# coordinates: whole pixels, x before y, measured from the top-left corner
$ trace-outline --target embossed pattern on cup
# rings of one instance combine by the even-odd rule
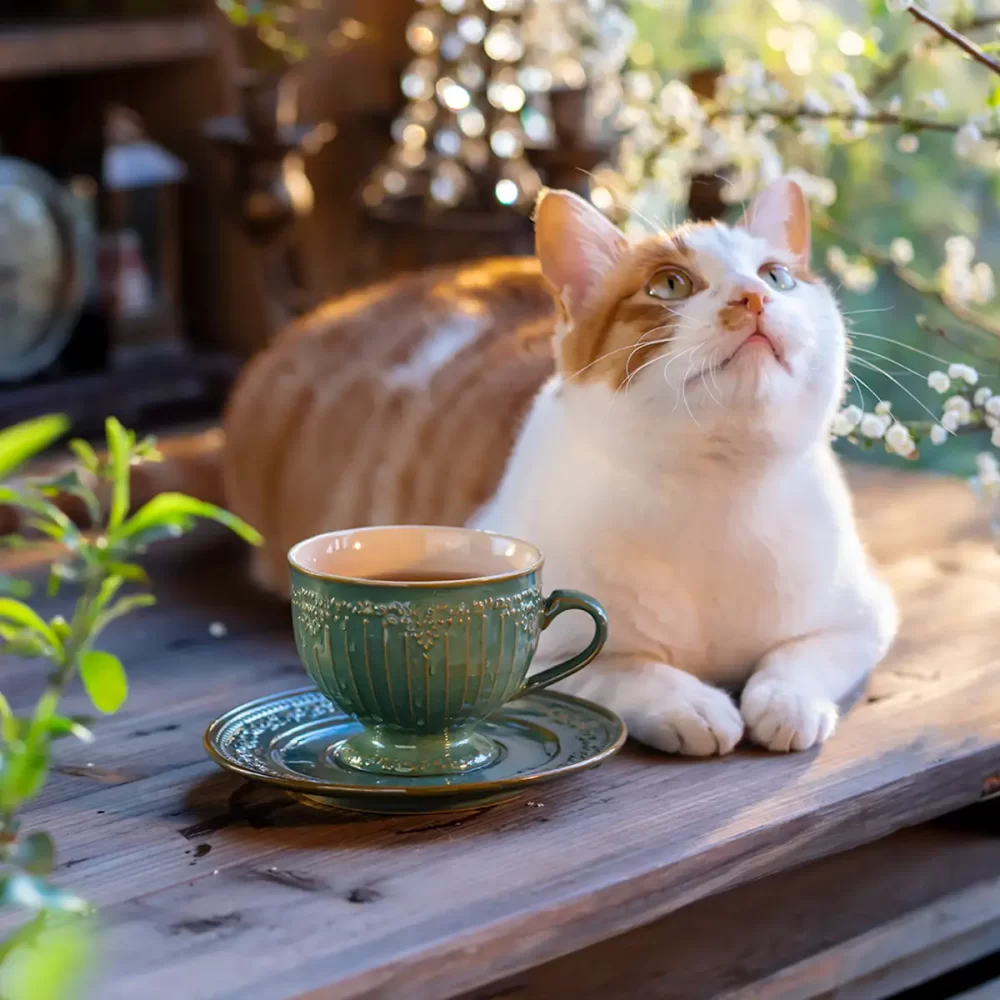
[[[293,570],[292,604],[296,612],[295,629],[299,652],[310,678],[342,709],[375,725],[389,725],[416,732],[437,733],[482,718],[510,699],[522,682],[538,642],[544,601],[534,573],[492,585],[492,594],[482,595],[483,584],[423,590],[380,585],[373,600],[371,586],[339,585],[337,593],[331,595],[325,582]]]

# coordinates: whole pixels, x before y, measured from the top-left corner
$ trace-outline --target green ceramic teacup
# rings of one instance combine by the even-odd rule
[[[463,772],[491,763],[502,751],[498,744],[477,731],[475,725],[506,702],[559,681],[592,662],[607,639],[607,615],[593,598],[562,590],[544,598],[540,588],[543,557],[537,548],[518,540],[481,531],[442,527],[398,526],[331,532],[300,542],[289,551],[294,629],[298,650],[309,676],[324,694],[363,725],[363,730],[332,750],[342,764],[379,774],[436,775]],[[590,646],[572,658],[525,681],[541,632],[558,614],[582,609],[592,617],[596,630]]]

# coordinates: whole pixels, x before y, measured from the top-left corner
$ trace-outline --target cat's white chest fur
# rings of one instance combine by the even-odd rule
[[[543,576],[546,591],[566,587],[596,596],[609,612],[610,638],[602,660],[566,683],[565,688],[609,702],[642,729],[642,701],[654,696],[659,685],[648,683],[649,666],[666,665],[707,685],[742,686],[769,653],[796,638],[839,628],[881,597],[855,533],[849,502],[834,459],[824,443],[796,459],[768,462],[748,472],[711,451],[693,459],[677,441],[678,455],[671,456],[670,441],[638,440],[654,427],[618,405],[606,386],[562,386],[552,382],[537,398],[496,496],[476,517],[474,525],[522,537],[539,546],[546,558]],[[584,615],[563,615],[544,633],[535,668],[561,660],[587,645],[591,625]],[[682,697],[674,683],[662,685],[663,698]],[[729,729],[742,729],[735,707],[728,717]]]

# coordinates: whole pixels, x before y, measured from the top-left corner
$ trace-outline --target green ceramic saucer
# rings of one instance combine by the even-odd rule
[[[450,776],[397,777],[376,775],[344,767],[334,757],[337,746],[361,727],[313,688],[304,688],[256,700],[229,711],[211,724],[205,734],[205,747],[219,765],[244,777],[280,786],[309,804],[383,813],[422,813],[473,809],[511,799],[547,781],[592,767],[611,757],[627,738],[624,724],[614,713],[576,697],[545,691],[505,705],[481,726],[483,732],[497,741],[503,750],[496,762],[472,772]]]

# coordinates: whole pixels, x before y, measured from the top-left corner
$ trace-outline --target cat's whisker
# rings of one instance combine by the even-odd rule
[[[720,398],[722,394],[721,386],[720,388],[715,374],[716,370],[715,358],[718,356],[719,350],[718,347],[712,354],[709,369],[709,374],[716,389],[719,393]],[[719,406],[722,407],[721,399],[720,401]]]
[[[657,362],[671,357],[670,353],[668,352],[657,356],[645,362],[641,365],[635,371],[628,375],[619,386],[616,393],[623,388],[627,389],[634,378],[644,369]],[[687,352],[681,352],[682,354]]]
[[[664,380],[673,388],[672,384],[667,376],[667,372],[670,366],[674,364],[678,360],[691,354],[698,349],[701,345],[696,343],[675,354],[664,367],[663,372]]]
[[[697,427],[702,428],[694,414],[686,397],[686,387],[696,361],[692,358],[684,378],[680,386],[680,397],[683,402],[688,415]],[[674,408],[676,410],[676,403]]]
[[[863,314],[872,313],[881,313],[890,311],[894,309],[896,305],[891,305],[886,307],[872,308],[847,311],[840,314],[845,317]]]
[[[863,390],[864,387],[872,394],[873,400],[878,401],[878,396],[868,384],[853,372],[848,369],[847,373],[853,380],[857,389],[861,402],[861,406],[862,410],[867,410],[867,407]]]
[[[902,378],[920,378],[923,382],[924,376],[896,369],[890,369],[891,373]],[[867,359],[862,358],[849,355],[848,358],[850,362],[856,362],[862,365]]]
[[[722,406],[721,400],[716,397],[708,383],[705,377],[706,373],[706,365],[711,373],[712,365],[716,352],[712,352],[711,354],[703,359],[699,373],[699,377],[702,381],[705,387],[707,393],[714,402],[721,408]]]
[[[644,363],[627,377],[619,387],[620,390],[623,386],[627,389],[629,384],[643,369],[656,362],[665,358],[670,358],[666,367],[673,363],[677,358],[685,356],[698,348],[699,344],[694,344],[674,354],[672,358],[669,352],[658,356]]]
[[[694,325],[688,326],[682,323],[676,324],[671,324],[667,323],[648,331],[641,336],[634,346],[633,350],[625,364],[625,375],[630,379],[630,368],[632,359],[637,352],[642,349],[649,346],[654,346],[671,342],[676,333],[682,332],[686,329],[692,329]],[[672,336],[654,341],[646,341],[643,339],[651,333],[670,328]]]
[[[927,379],[927,373],[920,372],[895,359],[875,351],[855,345],[853,345],[849,354],[853,356],[854,352],[859,352],[897,366],[908,373],[923,379]]]
[[[614,393],[615,396],[624,389],[627,392],[633,379],[645,368],[657,362],[670,357],[669,352],[657,356],[644,363],[634,372],[629,375],[619,384]]]
[[[921,355],[930,359],[946,367],[951,363],[944,359],[915,347],[904,342],[888,337],[851,329],[849,332],[849,338],[861,337],[865,337],[889,343]]]
[[[669,343],[671,338],[663,338],[663,339],[643,342],[640,338],[638,342],[614,349],[593,360],[576,372],[567,377],[566,381],[571,381],[595,365],[608,358],[616,354],[626,351],[639,349],[645,346],[654,346]],[[656,331],[657,327],[653,330],[647,331],[643,336]]]
[[[934,423],[942,426],[939,416],[923,403],[923,401],[889,373],[873,363],[869,361],[861,359],[855,359],[859,363],[863,365],[867,368],[878,373],[887,378],[916,402],[921,409],[928,414]]]

